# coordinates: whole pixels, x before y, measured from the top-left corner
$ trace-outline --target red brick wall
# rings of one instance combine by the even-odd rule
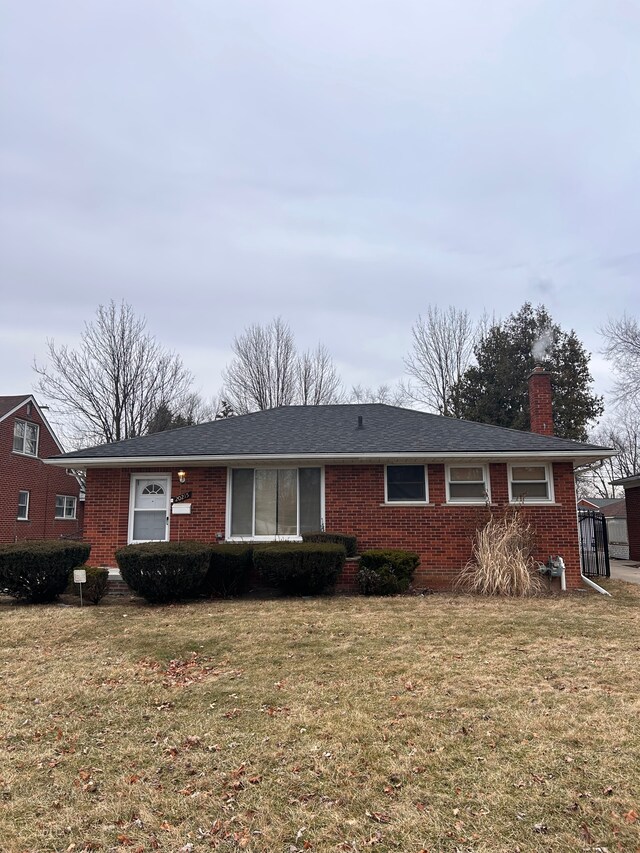
[[[191,515],[170,515],[170,540],[175,541],[193,539],[210,542],[215,541],[217,533],[225,534],[226,490],[227,471],[224,467],[186,469],[187,481],[183,484],[178,483],[177,469],[136,467],[121,469],[88,469],[87,474],[86,494],[85,539],[92,544],[91,562],[96,565],[116,566],[114,551],[127,544],[128,534],[129,502],[132,473],[170,473],[172,477],[171,495],[175,496],[187,491],[193,492]]]
[[[528,384],[530,415],[530,427],[532,432],[544,435],[553,435],[553,413],[551,380],[550,373],[537,366],[530,375]]]
[[[640,485],[625,490],[625,494],[629,545],[629,558],[633,560],[640,560]]]
[[[474,531],[488,519],[486,507],[445,505],[444,465],[428,465],[430,506],[384,506],[384,465],[328,465],[325,469],[325,525],[327,530],[357,534],[360,549],[385,546],[411,549],[420,553],[422,562],[416,578],[417,585],[437,589],[449,588],[459,571],[470,558]],[[87,502],[85,538],[92,543],[92,564],[115,566],[114,551],[127,543],[129,501],[131,474],[164,469],[89,469],[87,479]],[[573,470],[570,463],[554,464],[555,506],[527,507],[522,511],[537,531],[536,558],[544,563],[551,554],[560,554],[565,558],[568,588],[580,587],[580,572]],[[214,542],[216,533],[225,531],[226,491],[226,468],[187,468],[187,483],[178,483],[176,470],[172,471],[172,496],[187,490],[192,491],[192,515],[171,516],[170,539],[198,539]],[[495,512],[502,510],[509,500],[506,464],[492,464],[490,468],[492,498]],[[355,586],[355,564],[348,564],[344,576]]]
[[[83,504],[77,502],[77,518],[73,520],[55,520],[55,502],[57,494],[79,497],[80,486],[74,477],[66,474],[65,469],[46,465],[40,460],[56,455],[61,452],[35,407],[27,415],[27,406],[23,407],[0,423],[0,543],[26,539],[57,538],[61,535],[81,535]],[[15,418],[39,424],[38,458],[12,452]],[[28,520],[17,520],[18,495],[20,491],[30,491]]]
[[[416,585],[437,589],[450,588],[460,570],[470,558],[474,533],[488,518],[487,508],[478,506],[446,505],[444,464],[428,465],[429,493],[430,506],[393,506],[384,504],[384,467],[380,465],[342,466],[327,466],[325,470],[326,526],[328,530],[357,534],[360,551],[372,547],[396,547],[417,551],[421,557],[421,564],[416,575]],[[536,532],[536,559],[544,563],[551,554],[560,554],[565,559],[567,588],[580,587],[580,569],[573,470],[571,463],[555,463],[554,471],[555,506],[531,506],[521,510]],[[505,464],[491,464],[490,471],[493,511],[500,512],[508,503],[507,469]]]

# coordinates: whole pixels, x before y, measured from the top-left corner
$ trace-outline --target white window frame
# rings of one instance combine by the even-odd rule
[[[140,544],[151,541],[170,541],[171,509],[171,503],[172,475],[168,472],[144,472],[131,474],[129,502],[127,544]],[[146,480],[164,480],[166,483],[165,491],[166,501],[166,513],[168,520],[166,523],[166,539],[162,540],[134,540],[133,535],[135,504],[135,490],[136,482],[141,479]]]
[[[418,463],[414,464],[409,462],[403,463],[384,464],[384,503],[393,506],[423,506],[429,504],[429,490],[427,465]],[[424,480],[425,492],[425,500],[397,500],[389,499],[388,494],[388,480],[387,475],[388,469],[396,467],[422,467]]]
[[[252,470],[265,469],[281,469],[287,467],[281,464],[276,465],[236,465],[227,468],[226,510],[225,531],[225,540],[231,542],[243,542],[248,541],[263,542],[286,541],[300,542],[304,540],[301,534],[291,534],[257,535],[253,532],[249,535],[231,535],[232,517],[232,471],[242,468],[248,468]],[[297,490],[297,529],[300,530],[300,505],[299,472],[300,468],[320,468],[320,523],[324,528],[325,518],[325,466],[303,464],[288,466],[296,470],[298,479]],[[254,481],[252,516],[252,530],[255,531],[255,478]]]
[[[552,463],[540,462],[536,462],[528,463],[508,463],[508,477],[509,499],[510,503],[533,505],[538,504],[542,505],[555,503],[553,468]],[[542,467],[545,469],[546,481],[548,488],[548,498],[533,497],[529,498],[525,497],[514,497],[512,488],[513,482],[513,467]],[[535,482],[539,483],[543,481],[528,481],[518,480],[517,483]]]
[[[491,488],[489,466],[485,464],[481,463],[465,462],[467,463],[449,464],[445,465],[446,504],[461,505],[483,505],[487,503],[491,503]],[[450,471],[457,468],[481,468],[483,472],[485,491],[486,495],[481,498],[477,497],[464,498],[452,497],[450,493]],[[466,481],[468,482],[480,482],[478,481]],[[460,483],[465,481],[456,481]]]
[[[56,496],[56,503],[54,513],[54,518],[57,520],[76,520],[77,516],[77,497],[75,496],[58,494]],[[59,499],[63,499],[62,515],[58,515],[58,503]],[[67,515],[68,502],[72,502],[73,511],[72,515]]]
[[[17,514],[17,521],[29,521],[30,497],[30,492],[27,490],[19,490],[18,497],[18,513],[20,508],[20,495],[26,494],[27,498],[26,503],[26,513],[24,517]]]
[[[13,443],[12,448],[14,453],[16,453],[34,458],[37,458],[39,446],[39,425],[30,421],[16,418],[14,422]],[[31,453],[27,448],[27,427],[31,427],[35,429],[35,452]],[[19,423],[24,425],[24,434],[22,437],[22,449],[16,449],[15,445],[16,437],[16,428]]]

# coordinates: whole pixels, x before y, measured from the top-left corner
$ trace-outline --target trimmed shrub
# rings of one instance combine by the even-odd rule
[[[343,545],[347,557],[354,557],[357,553],[357,538],[355,535],[321,531],[323,532],[315,532],[305,533],[301,536],[304,542],[317,543],[327,543]]]
[[[211,546],[211,557],[209,567],[203,585],[202,592],[209,596],[219,596],[226,597],[238,595],[245,591],[249,573],[253,565],[253,545],[241,543],[224,543],[217,545]]]
[[[361,554],[360,569],[358,575],[358,580],[362,593],[366,595],[391,595],[406,592],[410,585],[420,561],[419,555],[413,552],[401,550],[372,549]]]
[[[83,601],[88,601],[94,604],[98,604],[102,598],[106,595],[108,582],[108,569],[103,567],[97,567],[85,565],[75,567],[86,570],[86,583],[82,585],[82,595]],[[80,585],[73,582],[73,569],[69,575],[69,583],[67,589],[70,593],[79,597],[80,593]]]
[[[137,593],[153,604],[198,596],[209,567],[212,545],[187,540],[185,542],[153,542],[127,546],[118,550],[115,555],[123,580]]]
[[[308,595],[319,594],[326,588],[334,585],[343,567],[346,554],[343,546],[334,544],[296,543],[280,543],[254,548],[254,562],[264,582],[279,589],[286,594],[295,595]]]
[[[21,542],[0,546],[0,590],[19,600],[39,603],[53,601],[66,590],[70,569],[85,562],[89,557],[91,546],[81,542],[69,540],[37,540]]]

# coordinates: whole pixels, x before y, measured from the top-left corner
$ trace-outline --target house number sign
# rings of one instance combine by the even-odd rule
[[[172,504],[176,503],[180,503],[190,499],[192,496],[192,491],[188,491],[176,496],[171,499]]]

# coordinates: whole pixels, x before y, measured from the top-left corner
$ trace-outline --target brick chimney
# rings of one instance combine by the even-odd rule
[[[530,428],[532,432],[544,435],[553,436],[551,374],[538,364],[531,373],[528,380],[530,413]]]

